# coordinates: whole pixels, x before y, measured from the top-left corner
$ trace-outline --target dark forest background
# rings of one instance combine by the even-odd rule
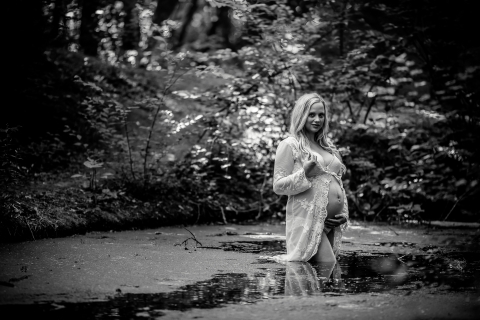
[[[476,34],[480,27],[473,1],[395,0],[246,1],[242,0],[124,0],[21,0],[6,11],[15,21],[6,35],[6,82],[0,121],[0,234],[7,239],[61,235],[85,230],[148,227],[177,223],[239,222],[284,219],[285,198],[272,193],[273,160],[277,143],[286,136],[289,113],[295,100],[305,92],[317,92],[327,100],[332,114],[331,135],[341,152],[348,170],[345,181],[351,218],[392,223],[421,223],[433,220],[478,221],[480,121],[480,38]]]

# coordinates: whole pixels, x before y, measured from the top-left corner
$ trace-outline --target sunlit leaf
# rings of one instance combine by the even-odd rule
[[[83,163],[86,167],[91,169],[100,168],[104,165],[103,164],[102,162],[98,162],[94,160],[90,159],[87,161],[86,161]]]

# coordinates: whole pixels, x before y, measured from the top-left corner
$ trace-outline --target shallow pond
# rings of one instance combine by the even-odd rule
[[[15,314],[20,318],[24,318],[42,315],[50,319],[110,319],[155,318],[163,315],[162,310],[187,310],[193,308],[216,308],[230,303],[249,304],[264,299],[294,296],[305,296],[318,295],[320,299],[325,296],[352,295],[363,293],[376,293],[391,290],[400,290],[405,294],[426,286],[443,290],[475,291],[480,287],[479,280],[480,261],[477,257],[467,253],[443,254],[436,252],[413,256],[384,255],[363,252],[352,254],[343,254],[336,265],[328,264],[323,265],[293,262],[284,265],[261,259],[256,262],[263,265],[255,275],[239,273],[216,274],[212,279],[185,286],[174,292],[153,294],[118,294],[107,301],[80,303],[48,303],[29,305],[8,305],[0,306],[0,313],[5,314]],[[259,253],[269,255],[284,252],[284,241],[250,241],[226,242],[221,245],[223,250]]]

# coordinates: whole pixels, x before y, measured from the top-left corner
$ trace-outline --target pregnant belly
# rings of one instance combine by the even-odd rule
[[[340,214],[343,208],[344,204],[344,200],[343,191],[340,185],[336,179],[332,177],[332,182],[331,180],[330,185],[328,195],[327,214],[327,218],[335,218],[335,215]]]

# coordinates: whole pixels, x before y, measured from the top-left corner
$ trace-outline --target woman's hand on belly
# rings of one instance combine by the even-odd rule
[[[327,218],[324,223],[326,228],[334,228],[339,226],[348,220],[340,214],[344,205],[344,201],[346,201],[343,196],[343,192],[339,183],[333,178],[329,186],[328,200],[327,209]]]
[[[330,228],[334,228],[339,226],[345,223],[347,220],[345,217],[340,214],[338,214],[334,216],[336,217],[334,218],[330,218],[326,219],[324,223],[325,227]]]

